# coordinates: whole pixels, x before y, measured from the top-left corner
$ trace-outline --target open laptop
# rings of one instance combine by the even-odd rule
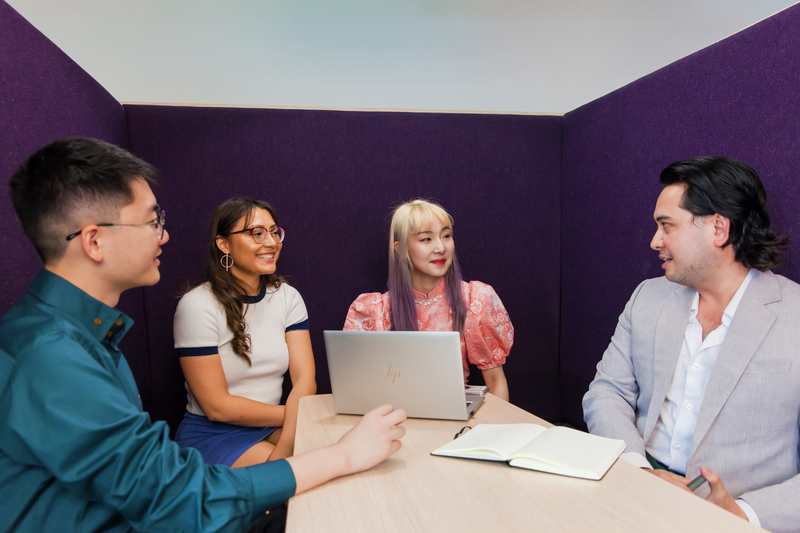
[[[466,396],[465,391],[459,334],[455,332],[400,332],[324,331],[324,336],[335,409],[338,414],[363,414],[386,403],[405,411],[408,417],[438,419],[467,420],[484,400],[483,396]]]

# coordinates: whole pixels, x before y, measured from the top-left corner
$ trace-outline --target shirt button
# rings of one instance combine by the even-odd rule
[[[677,450],[681,450],[682,449],[682,445],[681,444],[677,444],[673,447]]]
[[[122,320],[118,318],[114,323],[115,326],[121,326],[122,324]]]
[[[692,366],[693,369],[698,369],[700,367],[698,363],[694,363]]]
[[[111,338],[113,336],[113,332],[112,331],[108,331],[106,335],[106,338]]]
[[[94,324],[98,326],[102,324],[102,320],[99,318],[95,318],[94,320]]]
[[[693,407],[691,404],[687,404],[686,408],[691,411]]]

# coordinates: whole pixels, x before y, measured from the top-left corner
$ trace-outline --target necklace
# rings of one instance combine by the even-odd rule
[[[429,306],[433,304],[442,298],[443,294],[439,294],[439,295],[429,300],[415,300],[415,303],[419,305],[425,306]]]

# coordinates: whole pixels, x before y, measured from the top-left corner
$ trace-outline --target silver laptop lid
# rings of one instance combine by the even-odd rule
[[[324,331],[324,336],[333,395],[336,412],[342,414],[363,414],[387,402],[394,407],[405,410],[408,417],[464,420],[468,418],[459,334],[455,332],[380,332]]]

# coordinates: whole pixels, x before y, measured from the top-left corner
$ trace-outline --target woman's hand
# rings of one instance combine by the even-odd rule
[[[299,399],[316,393],[315,370],[315,365],[309,330],[294,330],[286,333],[285,337],[289,352],[289,373],[292,384],[292,389],[286,401],[286,408],[282,432],[274,450],[271,455],[269,460],[288,457],[293,454]]]
[[[488,370],[482,371],[485,383],[489,388],[489,392],[498,397],[506,401],[509,401],[509,394],[507,381],[502,366],[499,366]]]
[[[217,422],[223,422],[243,426],[262,426],[279,427],[283,426],[286,408],[281,405],[272,405],[229,394],[226,380],[219,354],[205,356],[181,357],[180,362],[186,380],[193,395],[208,419]]]

